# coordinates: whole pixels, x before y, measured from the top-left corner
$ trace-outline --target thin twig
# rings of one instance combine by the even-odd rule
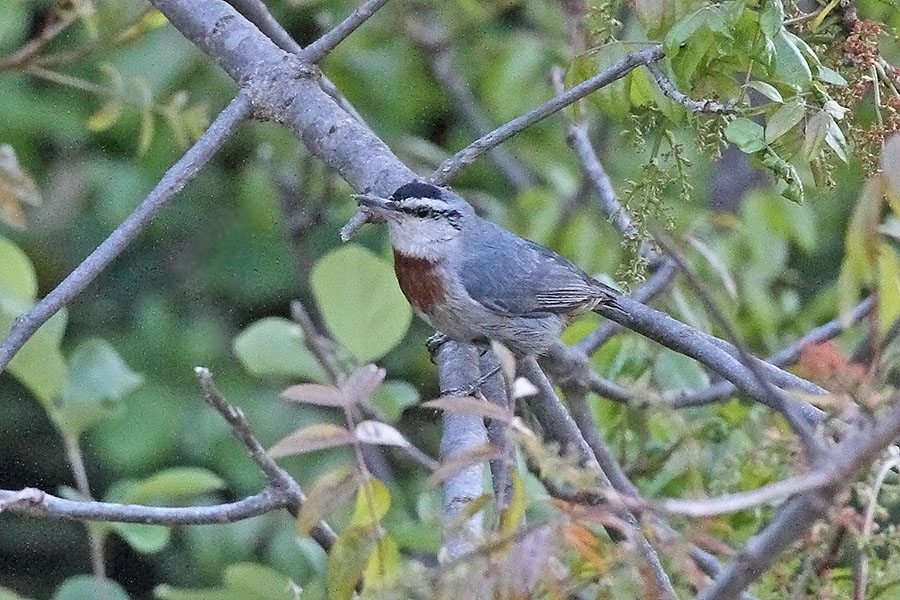
[[[630,53],[616,64],[519,117],[501,126],[470,144],[445,161],[429,178],[432,183],[443,185],[449,182],[462,169],[473,162],[484,153],[528,127],[553,114],[593,92],[619,79],[636,67],[662,58],[663,52],[661,45],[654,45],[642,50]]]
[[[900,397],[895,394],[891,401],[890,408],[881,415],[872,426],[854,431],[830,450],[821,463],[829,465],[836,484],[802,493],[787,501],[774,520],[751,540],[722,574],[699,596],[697,600],[724,600],[734,598],[770,567],[779,555],[805,534],[817,520],[823,517],[842,487],[852,482],[859,471],[867,466],[900,436]]]
[[[93,500],[83,456],[77,437],[59,429],[63,440],[67,458],[75,480],[77,490],[82,497],[88,500]],[[94,576],[101,579],[106,576],[106,571],[104,557],[104,536],[97,528],[89,527],[87,529],[92,569]]]
[[[569,388],[565,396],[573,419],[597,460],[608,477],[612,488],[626,504],[631,504],[639,508],[650,503],[643,499],[636,485],[632,482],[599,432],[598,427],[589,410],[584,392],[576,388]],[[689,555],[699,569],[709,576],[714,578],[721,572],[723,567],[716,557],[692,543],[689,549]],[[661,516],[656,515],[653,521],[654,531],[664,542],[677,539],[679,535]],[[741,594],[741,600],[755,600],[748,594]]]
[[[641,287],[636,290],[630,297],[637,302],[647,303],[663,291],[671,282],[678,269],[673,261],[665,260]],[[617,333],[622,330],[623,326],[613,321],[607,320],[582,340],[574,345],[577,350],[589,356],[593,354]]]
[[[241,410],[228,403],[215,386],[210,371],[203,367],[196,367],[195,373],[207,401],[230,425],[235,438],[245,446],[251,458],[265,475],[273,493],[282,494],[288,499],[288,507],[295,516],[307,498],[297,482],[268,455],[253,433]],[[321,522],[311,531],[311,536],[327,551],[336,538],[335,532],[325,523]]]
[[[485,135],[491,131],[491,126],[471,88],[462,77],[456,65],[446,32],[438,23],[436,14],[429,12],[426,21],[416,23],[410,26],[411,35],[424,51],[435,77],[450,97],[452,108],[459,113],[465,123],[479,136]],[[533,186],[532,176],[519,160],[502,146],[498,146],[490,150],[490,157],[514,188],[519,191]]]
[[[38,517],[66,520],[137,523],[169,526],[184,525],[222,524],[242,520],[291,506],[291,499],[282,494],[278,494],[267,488],[256,494],[235,502],[205,506],[179,507],[162,507],[92,501],[78,501],[61,498],[33,488],[26,488],[20,491],[0,490],[0,512],[18,513]]]
[[[539,391],[538,395],[530,401],[529,405],[541,424],[550,436],[564,447],[568,446],[578,451],[584,465],[597,471],[600,477],[600,483],[607,488],[614,488],[609,475],[602,465],[570,414],[562,404],[552,386],[535,359],[530,357],[520,361],[520,368],[523,376],[529,379]],[[677,600],[678,597],[656,551],[643,534],[636,516],[628,510],[623,516],[631,531],[630,536],[635,544],[637,552],[646,565],[653,580],[653,586],[659,599]]]
[[[710,99],[699,101],[690,98],[676,88],[674,84],[662,71],[659,66],[658,62],[650,62],[645,65],[653,76],[660,88],[666,96],[693,112],[716,114],[731,114],[735,112],[734,106],[722,104]]]
[[[44,27],[36,37],[27,42],[14,52],[0,59],[0,72],[15,69],[30,62],[44,47],[78,18],[77,14],[73,11],[60,17],[55,21]]]
[[[302,50],[299,54],[302,60],[312,63],[318,63],[339,44],[375,14],[389,0],[368,0],[355,10],[333,29]]]
[[[795,363],[799,358],[804,347],[810,344],[818,344],[836,337],[842,333],[849,327],[857,323],[870,313],[874,304],[874,299],[870,297],[864,300],[853,309],[846,317],[838,318],[813,329],[797,340],[771,356],[766,361],[778,367],[782,367]],[[693,406],[699,406],[719,401],[734,393],[736,389],[734,385],[727,381],[718,382],[700,390],[675,392],[664,396],[663,403],[674,408],[683,408]]]
[[[782,414],[803,444],[810,462],[815,462],[824,452],[823,446],[810,427],[807,419],[799,413],[795,404],[767,378],[755,357],[751,356],[734,328],[718,307],[700,280],[665,236],[655,235],[656,239],[671,259],[675,261],[687,280],[701,300],[707,312],[725,332],[738,352],[742,363],[752,374],[759,384],[758,388],[764,397],[757,396],[758,400],[762,401]]]
[[[2,372],[20,349],[42,325],[86,288],[128,245],[150,222],[153,218],[200,170],[230,136],[234,129],[250,115],[251,103],[246,93],[240,92],[219,115],[203,135],[166,173],[153,190],[140,204],[116,229],[55,288],[32,308],[17,318],[6,339],[0,346],[0,372]]]
[[[868,575],[868,559],[866,545],[870,540],[874,524],[874,515],[878,497],[885,479],[892,469],[900,468],[900,456],[896,455],[885,461],[879,470],[872,486],[871,493],[866,509],[862,531],[858,543],[859,560],[854,573],[854,591],[853,600],[865,600]]]
[[[328,375],[333,384],[339,384],[347,377],[340,366],[330,339],[326,338],[320,334],[312,319],[300,301],[292,301],[290,307],[292,319],[298,324],[304,335],[304,343]]]
[[[827,471],[815,471],[810,473],[790,478],[747,491],[706,499],[660,499],[649,501],[650,507],[654,510],[695,518],[700,518],[732,513],[763,505],[808,491],[815,490],[834,483],[833,474]]]

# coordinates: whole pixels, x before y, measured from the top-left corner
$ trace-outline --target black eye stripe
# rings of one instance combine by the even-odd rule
[[[435,209],[431,207],[421,205],[417,206],[413,206],[401,203],[398,209],[407,214],[421,218],[445,218],[455,229],[460,229],[460,221],[463,215],[455,209]]]

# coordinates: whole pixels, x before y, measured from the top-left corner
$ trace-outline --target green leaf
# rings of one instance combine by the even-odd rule
[[[805,89],[812,83],[812,74],[809,65],[797,45],[795,36],[790,35],[783,28],[773,40],[775,46],[776,56],[775,62],[777,78],[786,84]]]
[[[319,381],[327,381],[328,377],[305,345],[302,331],[298,325],[282,317],[268,317],[255,322],[242,331],[234,340],[233,346],[236,356],[250,373],[257,376],[271,375]]]
[[[660,390],[698,389],[709,384],[709,377],[696,361],[688,357],[669,350],[662,350],[657,356],[653,365],[653,373]]]
[[[822,8],[813,20],[809,24],[809,28],[811,32],[815,32],[829,14],[838,4],[842,0],[831,0],[826,6]]]
[[[379,358],[395,347],[406,335],[412,316],[412,310],[399,288],[391,265],[361,246],[354,244],[348,244],[329,253],[318,260],[312,270],[310,278],[311,287],[319,309],[331,333],[358,361],[365,362]]]
[[[804,119],[806,107],[805,102],[802,98],[796,97],[781,107],[767,120],[765,131],[765,142],[771,143],[787,133]]]
[[[390,535],[384,534],[377,542],[366,567],[364,577],[364,589],[368,591],[382,589],[389,589],[395,582],[401,571],[401,558],[397,542]]]
[[[667,53],[673,50],[675,51],[698,31],[702,28],[730,37],[725,17],[721,10],[718,6],[705,6],[687,15],[675,24],[666,36],[664,43]]]
[[[900,315],[900,262],[895,251],[889,243],[882,243],[879,251],[877,264],[878,268],[878,316],[880,336],[883,340],[885,335]]]
[[[59,396],[65,385],[67,374],[67,365],[60,349],[60,343],[66,324],[66,310],[61,310],[44,324],[26,343],[9,364],[9,371],[24,385],[30,390],[46,409],[50,407],[50,403]],[[15,317],[0,309],[0,331],[7,332],[11,328]]]
[[[879,249],[877,229],[884,195],[884,183],[882,178],[874,177],[867,181],[851,216],[845,238],[845,253],[838,280],[838,287],[840,314],[847,315],[858,300],[859,293],[862,287],[870,283],[877,270],[877,261]]]
[[[822,145],[828,134],[831,122],[834,120],[826,111],[822,110],[817,112],[808,119],[806,126],[803,147],[804,156],[809,160],[813,160],[819,157],[822,150]]]
[[[757,80],[754,80],[747,83],[746,86],[754,89],[766,97],[774,102],[781,103],[783,102],[783,98],[779,91],[773,86],[765,82]]]
[[[353,595],[355,588],[367,566],[371,555],[377,544],[378,537],[374,527],[350,527],[341,533],[330,550],[327,562],[326,584],[329,600],[349,600]]]
[[[360,484],[357,490],[354,513],[351,521],[351,525],[365,527],[376,524],[387,514],[390,506],[391,500],[389,491],[385,485],[379,481],[371,479]]]
[[[74,436],[78,436],[96,422],[115,413],[118,400],[141,385],[143,378],[129,368],[110,344],[101,339],[86,339],[73,351],[69,363],[69,376],[62,394],[59,407],[61,424],[64,430]]]
[[[145,554],[152,554],[161,551],[167,546],[171,536],[171,532],[168,527],[157,525],[138,524],[130,523],[110,523],[109,526],[136,551]]]
[[[295,586],[289,578],[272,568],[256,563],[245,562],[232,565],[226,568],[223,579],[227,588],[235,593],[240,597],[256,600],[295,600]]]
[[[53,600],[129,600],[128,594],[115,582],[108,579],[98,579],[91,575],[78,575],[69,578],[63,582],[53,595]]]
[[[26,600],[25,598],[4,587],[0,587],[0,600]]]
[[[847,162],[846,147],[846,141],[842,131],[832,115],[828,113],[826,121],[827,127],[824,140],[827,145],[832,149],[843,162]]]
[[[307,498],[300,510],[296,520],[297,528],[301,535],[307,535],[321,521],[328,518],[335,511],[341,508],[350,498],[358,488],[358,477],[355,471],[347,467],[340,467],[321,476],[307,492]]]
[[[820,65],[817,70],[817,79],[825,83],[840,86],[846,86],[848,83],[844,77],[837,72],[824,65]]]
[[[0,237],[0,309],[17,314],[34,302],[37,292],[37,279],[31,262],[27,255],[12,242],[4,237]]]
[[[192,467],[179,467],[164,470],[137,483],[125,492],[121,498],[121,502],[139,504],[176,503],[193,497],[224,488],[226,483],[219,477],[207,469]]]
[[[751,154],[763,149],[766,145],[763,127],[757,123],[749,119],[742,117],[729,122],[724,131],[726,138],[737,146],[746,153]]]
[[[404,381],[398,380],[394,381],[387,381],[377,388],[373,394],[371,401],[372,405],[378,410],[383,419],[393,423],[399,419],[405,409],[418,403],[420,398],[419,393],[415,387]]]
[[[765,36],[769,39],[775,38],[782,28],[785,16],[784,12],[784,8],[781,0],[766,0],[759,18],[760,27]]]
[[[526,501],[525,486],[517,470],[512,469],[510,474],[512,482],[512,498],[508,498],[508,508],[502,513],[500,532],[507,535],[513,534],[520,524],[525,513]]]
[[[256,563],[243,562],[231,565],[225,569],[223,586],[217,588],[197,589],[180,589],[165,585],[158,586],[154,591],[156,597],[163,600],[298,600],[298,587],[288,578],[272,568]]]

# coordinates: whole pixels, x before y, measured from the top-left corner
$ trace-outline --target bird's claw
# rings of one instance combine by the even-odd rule
[[[436,332],[425,340],[425,345],[433,361],[434,361],[441,346],[450,340],[450,339],[447,335],[440,332]]]

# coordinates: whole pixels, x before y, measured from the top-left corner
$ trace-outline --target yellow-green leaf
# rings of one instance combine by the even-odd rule
[[[513,469],[510,474],[513,486],[512,490],[513,494],[510,500],[507,508],[503,513],[501,519],[501,532],[508,535],[513,533],[521,522],[525,512],[526,501],[524,484],[518,472]]]
[[[878,293],[878,315],[880,336],[883,337],[900,315],[900,264],[896,252],[890,244],[882,242],[878,258],[878,274],[879,278]]]
[[[365,570],[364,585],[366,590],[388,588],[394,584],[400,572],[400,555],[397,543],[390,535],[383,535],[378,541],[370,557]]]
[[[366,526],[378,523],[387,513],[390,506],[390,493],[386,486],[379,481],[372,479],[362,483],[357,490],[356,500],[352,524],[356,526]]]
[[[327,326],[336,339],[360,362],[377,359],[393,349],[404,337],[408,329],[412,316],[411,308],[400,290],[391,265],[368,250],[356,244],[348,244],[329,253],[318,260],[311,272],[310,281],[314,297]]]
[[[161,471],[139,482],[128,490],[122,498],[120,502],[137,504],[176,503],[212,491],[224,488],[226,483],[219,477],[207,469],[192,467],[178,467]]]
[[[330,600],[349,600],[368,565],[370,557],[378,542],[378,536],[374,527],[357,527],[347,528],[337,539],[331,549],[327,561],[326,586]]]

